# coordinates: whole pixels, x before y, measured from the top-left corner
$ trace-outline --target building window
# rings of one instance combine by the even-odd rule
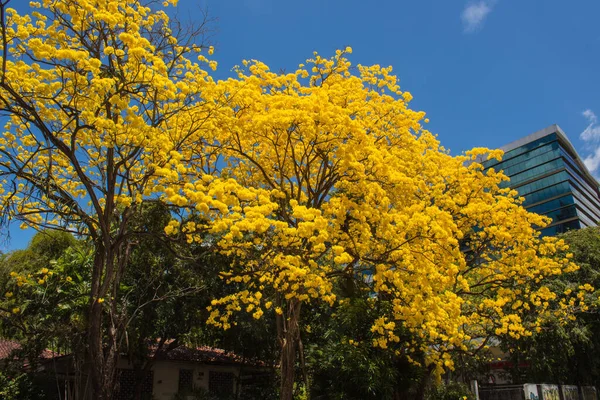
[[[232,373],[223,372],[209,371],[209,391],[214,394],[221,395],[230,395],[234,393],[234,374]]]
[[[178,394],[190,394],[193,390],[193,370],[189,369],[179,369]]]
[[[136,392],[136,385],[141,385],[141,398],[144,400],[148,399],[148,400],[152,399],[153,387],[153,371],[138,371],[131,369],[118,369],[117,374],[117,380],[118,384],[116,400],[133,400]],[[136,377],[136,372],[139,374]]]

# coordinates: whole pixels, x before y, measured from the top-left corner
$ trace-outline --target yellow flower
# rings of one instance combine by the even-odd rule
[[[15,314],[19,313],[20,312],[20,308],[18,307],[16,307],[12,309],[12,313]]]
[[[97,302],[100,304],[101,304],[106,300],[103,298],[98,298]]]
[[[38,285],[39,284],[41,285],[45,283],[45,280],[43,279],[39,279],[38,281]]]
[[[44,274],[48,274],[49,271],[48,268],[42,268],[41,273]]]
[[[8,298],[12,297],[13,295],[13,293],[11,292],[6,292],[5,296]]]

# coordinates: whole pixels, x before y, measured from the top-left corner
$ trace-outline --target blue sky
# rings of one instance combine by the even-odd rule
[[[243,58],[256,58],[269,64],[272,70],[292,69],[315,51],[325,55],[332,54],[336,48],[353,47],[352,61],[356,63],[392,65],[403,89],[413,93],[412,107],[426,112],[431,121],[429,129],[438,134],[441,141],[454,155],[474,146],[497,147],[554,123],[560,124],[584,158],[593,153],[591,139],[587,144],[578,137],[600,113],[600,26],[597,22],[600,6],[598,0],[558,1],[460,1],[341,1],[209,0],[202,1],[180,0],[179,9],[191,15],[200,7],[207,7],[210,15],[218,19],[213,39],[221,72],[225,73]],[[600,137],[600,129],[592,125],[593,138]]]
[[[280,0],[179,0],[177,12],[183,21],[199,19],[202,9],[217,20],[210,25],[213,30],[211,41],[215,46],[215,59],[219,62],[218,77],[229,77],[231,68],[243,59],[258,59],[268,64],[272,70],[293,69],[316,51],[325,56],[333,54],[335,49],[352,46],[352,63],[392,65],[400,80],[401,88],[413,94],[412,108],[426,111],[431,123],[427,126],[454,155],[473,147],[498,147],[555,123],[561,126],[596,176],[600,175],[600,129],[600,110],[600,26],[597,22],[600,6],[598,0],[577,0],[569,2],[555,0],[519,1],[512,0],[448,1],[437,0],[405,1],[307,0],[300,2]],[[9,245],[0,242],[0,249],[24,247],[30,235],[15,231]]]

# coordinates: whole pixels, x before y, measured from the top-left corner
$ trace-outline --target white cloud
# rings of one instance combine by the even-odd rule
[[[584,131],[580,135],[581,139],[586,142],[596,142],[600,141],[600,126],[598,123],[598,119],[595,113],[591,109],[587,109],[581,113],[588,121],[588,125]]]
[[[472,33],[478,30],[482,26],[484,21],[488,14],[492,11],[495,1],[491,0],[480,0],[482,1],[469,3],[464,9],[461,14],[461,19],[463,23],[464,32],[468,33]]]
[[[592,172],[596,171],[600,165],[600,147],[599,147],[595,150],[594,154],[587,156],[583,161],[587,168]]]
[[[583,111],[582,114],[590,123],[596,123],[597,121],[597,117],[594,112],[590,109],[587,109]]]
[[[600,124],[598,124],[598,117],[591,109],[587,109],[582,112],[582,116],[588,121],[588,124],[584,131],[581,132],[580,137],[585,143],[586,147],[592,151],[592,154],[588,155],[583,161],[587,168],[593,173],[599,169],[600,165]]]

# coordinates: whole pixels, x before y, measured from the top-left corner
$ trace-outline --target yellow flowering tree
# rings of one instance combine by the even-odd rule
[[[349,48],[328,59],[317,54],[292,73],[273,73],[263,62],[247,61],[237,71],[237,78],[217,83],[218,102],[227,101],[215,122],[213,146],[222,157],[213,174],[191,174],[175,186],[169,186],[167,197],[176,203],[181,197],[206,223],[183,223],[173,220],[166,232],[188,234],[188,241],[201,240],[195,232],[209,230],[216,238],[212,243],[235,260],[222,278],[243,287],[235,294],[212,301],[210,323],[228,329],[238,311],[251,313],[257,319],[268,313],[276,317],[281,348],[281,399],[292,399],[296,357],[301,339],[301,312],[315,302],[334,303],[333,285],[338,276],[350,276],[370,283],[373,296],[391,302],[390,312],[373,324],[374,345],[384,348],[401,341],[396,332],[401,326],[410,330],[416,338],[393,348],[426,353],[425,363],[439,373],[452,366],[451,351],[466,349],[491,334],[527,335],[534,325],[521,317],[521,309],[534,307],[540,316],[552,292],[537,283],[545,276],[559,274],[570,267],[568,260],[550,258],[564,244],[553,239],[538,240],[536,227],[547,223],[542,217],[524,211],[514,193],[498,186],[506,177],[474,161],[480,157],[501,157],[501,152],[477,149],[453,158],[423,126],[426,114],[409,109],[410,93],[401,91],[390,68],[358,66],[353,70],[347,58]]]
[[[172,177],[185,171],[179,150],[200,142],[214,103],[207,103],[213,83],[207,72],[191,56],[213,69],[216,65],[200,54],[201,47],[194,44],[202,30],[182,30],[179,25],[170,23],[166,13],[155,2],[135,0],[44,0],[30,3],[31,12],[23,16],[9,6],[10,1],[0,2],[1,28],[0,110],[6,117],[3,133],[0,137],[0,207],[3,221],[20,220],[24,226],[65,230],[89,237],[93,243],[94,251],[86,326],[91,399],[111,399],[122,329],[118,306],[119,283],[136,237],[128,222],[138,213],[142,201],[163,190],[159,182],[164,174]],[[164,6],[177,1],[167,0]]]

